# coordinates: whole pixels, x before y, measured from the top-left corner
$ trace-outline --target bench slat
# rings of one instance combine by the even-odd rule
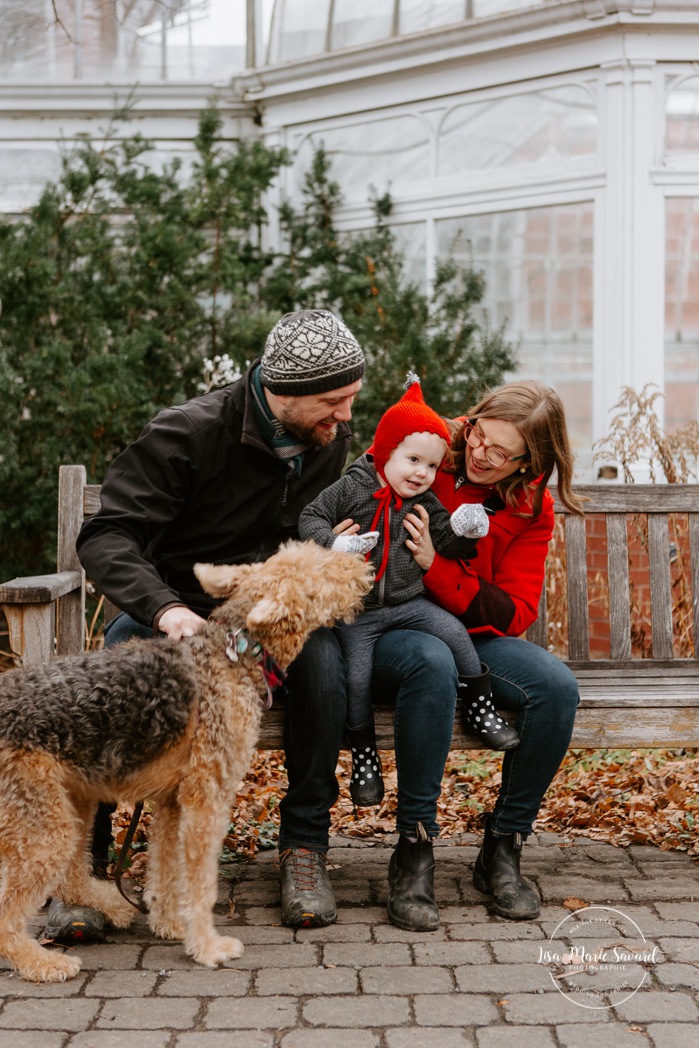
[[[87,472],[83,466],[62,466],[59,471],[59,491],[57,568],[58,572],[70,570],[84,574],[76,552],[77,535],[83,522],[82,502]],[[58,599],[56,611],[56,651],[58,655],[79,654],[85,649],[85,589],[81,582],[81,586]]]
[[[642,717],[628,716],[628,710],[615,708],[581,708],[578,713],[571,743],[572,748],[674,748],[699,746],[699,706],[681,708],[644,709]],[[283,708],[274,707],[263,716],[258,747],[265,749],[282,749]],[[379,749],[393,749],[393,728],[392,709],[381,708],[376,711],[376,730]],[[458,722],[455,726],[451,744],[453,749],[478,750],[483,748],[479,741],[463,733]]]
[[[699,655],[699,513],[688,513],[688,525],[690,549],[690,568],[692,592],[693,647],[695,656]]]
[[[565,522],[567,594],[568,594],[568,630],[569,658],[585,660],[589,657],[588,611],[588,594],[586,560],[586,535],[585,520],[577,516],[567,516]]]
[[[575,486],[576,494],[588,498],[591,502],[585,506],[586,513],[653,513],[661,509],[663,513],[683,513],[696,512],[699,505],[699,484],[669,484],[665,485],[649,484],[617,484],[609,486],[601,485]],[[570,515],[570,511],[559,501],[556,487],[552,486],[550,490],[555,502],[555,512]]]
[[[547,648],[547,599],[546,588],[544,584],[541,593],[537,618],[533,625],[527,631],[527,639],[531,642],[543,648]]]
[[[100,493],[101,489],[101,485],[86,485],[83,494],[83,514],[85,518],[94,515],[100,509],[101,505]]]
[[[577,676],[584,676],[588,673],[596,676],[612,677],[616,676],[623,680],[636,676],[648,680],[659,678],[663,680],[675,677],[689,680],[696,675],[699,693],[699,661],[695,658],[683,658],[677,657],[670,659],[635,658],[627,660],[598,659],[586,661],[567,660],[567,664]]]
[[[671,658],[673,651],[672,601],[670,579],[670,548],[668,528],[668,520],[666,514],[649,513],[647,518],[648,526],[648,546],[650,577],[650,593],[652,640],[652,652],[654,658]]]
[[[606,518],[607,528],[607,548],[609,583],[610,652],[612,659],[627,659],[631,657],[631,637],[628,551],[626,515],[610,515]]]

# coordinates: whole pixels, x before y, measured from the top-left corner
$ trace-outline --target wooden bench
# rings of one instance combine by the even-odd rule
[[[581,701],[571,746],[584,748],[651,747],[699,747],[699,661],[694,647],[690,655],[676,655],[677,630],[673,623],[673,580],[679,556],[689,564],[685,580],[690,620],[682,625],[682,633],[692,638],[699,638],[699,485],[601,485],[576,489],[589,498],[584,519],[568,513],[557,503],[565,539],[565,596],[557,601],[556,616],[562,612],[568,621],[568,650],[565,658],[580,683]],[[85,578],[75,553],[75,540],[83,520],[99,508],[99,486],[87,485],[84,466],[63,466],[60,471],[59,487],[57,572],[51,575],[17,579],[0,586],[0,601],[8,622],[12,649],[27,667],[58,655],[79,653],[85,645]],[[635,656],[633,640],[642,624],[629,611],[636,584],[629,567],[629,527],[634,528],[638,514],[648,527],[640,546],[647,550],[650,615],[646,628],[650,657]],[[608,610],[602,617],[610,629],[606,657],[594,657],[596,599],[591,591],[599,579]],[[274,707],[264,718],[260,747],[282,748],[282,710]],[[538,620],[528,632],[528,639],[546,647],[552,629],[547,614],[547,585],[543,593]],[[376,712],[379,746],[393,748],[392,711],[384,708]],[[479,741],[463,734],[456,719],[452,748],[477,749]],[[680,548],[670,540],[669,514],[679,514]],[[559,592],[563,581],[557,552],[546,567],[551,580],[557,570]],[[592,568],[601,555],[605,565],[596,573]],[[593,521],[603,533],[595,536]]]

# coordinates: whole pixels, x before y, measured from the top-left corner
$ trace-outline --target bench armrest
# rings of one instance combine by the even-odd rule
[[[82,574],[78,571],[66,571],[58,573],[36,576],[31,576],[16,578],[0,585],[0,605],[33,604],[50,603],[82,586]]]
[[[83,597],[83,572],[75,570],[44,575],[16,578],[0,585],[0,605],[4,611],[8,626],[11,650],[25,666],[35,665],[45,662],[54,655],[56,644],[56,614],[71,615],[71,604],[76,604],[77,614],[73,616],[79,623],[79,628],[66,644],[59,645],[59,654],[76,653],[82,649],[83,643],[81,634]]]

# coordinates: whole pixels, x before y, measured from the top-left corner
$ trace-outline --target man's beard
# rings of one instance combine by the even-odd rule
[[[326,446],[334,441],[337,433],[337,423],[333,422],[332,428],[324,428],[318,423],[313,426],[307,426],[297,420],[291,415],[285,413],[281,419],[287,431],[302,443],[308,445]]]

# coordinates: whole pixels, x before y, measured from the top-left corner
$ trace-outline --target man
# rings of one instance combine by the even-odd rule
[[[122,612],[105,630],[105,644],[112,645],[135,635],[165,634],[174,639],[194,635],[214,605],[193,576],[192,565],[199,561],[225,563],[250,562],[268,558],[287,538],[296,537],[299,512],[340,475],[349,449],[351,408],[362,384],[365,357],[354,336],[338,318],[324,310],[303,310],[283,316],[269,333],[263,354],[236,383],[161,412],[114,462],[104,479],[100,511],[85,523],[78,540],[78,554],[91,580]],[[335,634],[329,629],[316,631],[289,672],[284,741],[289,788],[281,803],[280,854],[283,923],[293,927],[326,925],[336,919],[335,903],[326,867],[330,812],[339,792],[335,772],[345,724],[345,671]],[[447,749],[456,688],[453,662],[445,646],[445,668],[425,649],[440,642],[413,632],[408,643],[398,634],[387,642],[377,676],[383,694],[403,687],[407,701],[421,705],[426,691],[441,710]],[[93,851],[96,867],[106,866],[110,809],[99,809]],[[407,883],[417,880],[421,896],[431,892],[431,856],[419,845],[421,859]],[[439,791],[440,757],[427,770],[430,791]],[[433,927],[436,911],[433,897],[417,906]],[[423,752],[426,724],[416,729],[415,748]],[[349,534],[359,529],[347,520],[335,530]],[[424,710],[433,735],[436,715]],[[434,685],[435,668],[443,684]]]

